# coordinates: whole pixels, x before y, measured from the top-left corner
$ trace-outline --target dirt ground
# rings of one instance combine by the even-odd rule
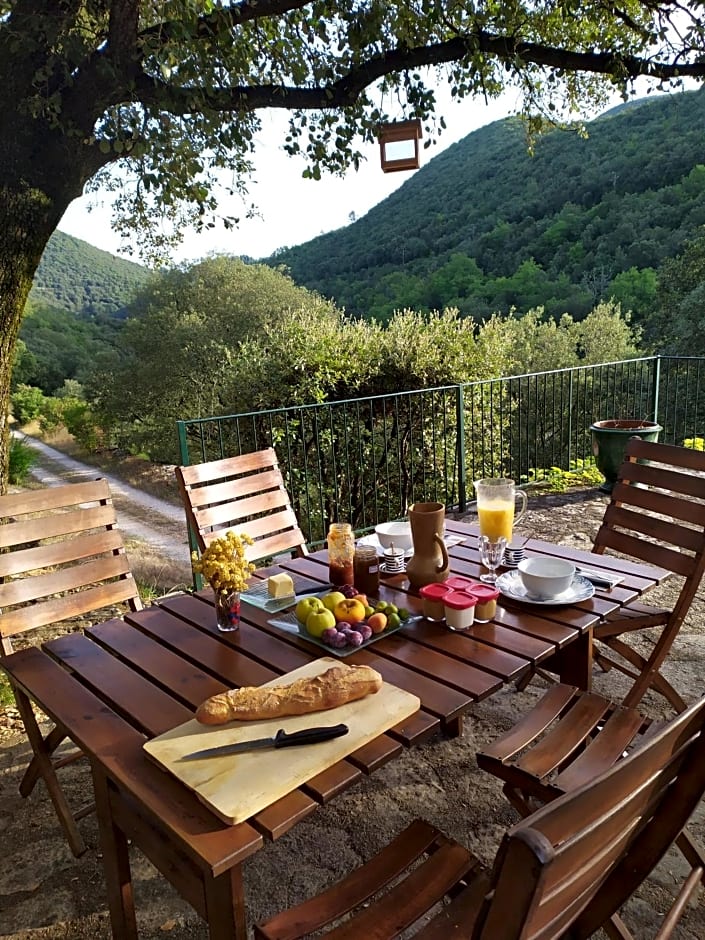
[[[540,679],[520,693],[510,686],[473,709],[461,737],[451,741],[439,737],[411,750],[318,811],[245,864],[246,893],[251,920],[259,920],[314,893],[366,859],[416,816],[423,816],[471,848],[486,862],[491,862],[504,830],[517,820],[494,779],[478,770],[474,753],[512,723],[543,691]],[[89,815],[80,825],[89,849],[79,860],[71,856],[42,785],[25,801],[16,790],[30,750],[14,713],[6,708],[0,731],[0,842],[4,854],[0,870],[0,936],[16,940],[69,938],[99,940],[110,936],[95,817]],[[140,935],[145,940],[207,938],[203,923],[138,852],[134,852],[133,867]],[[523,531],[555,542],[589,548],[608,498],[594,489],[568,495],[533,497]],[[672,652],[667,670],[669,677],[689,701],[702,694],[705,665],[704,600],[701,590]],[[673,885],[682,879],[685,865],[675,851],[660,865],[626,910],[625,919],[638,940],[654,935]],[[92,792],[88,769],[79,763],[61,771],[73,805],[79,805]],[[705,906],[702,898],[688,909],[675,935],[682,940],[701,940],[705,935]],[[613,674],[595,674],[595,688],[618,697],[623,683]],[[677,588],[669,584],[650,594],[649,601],[665,603]],[[701,811],[691,825],[694,833],[704,841],[705,817]],[[661,713],[661,704],[654,697],[645,706],[654,715]]]

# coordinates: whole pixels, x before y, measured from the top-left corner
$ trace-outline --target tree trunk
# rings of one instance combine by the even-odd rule
[[[9,436],[10,384],[18,335],[25,306],[35,273],[45,247],[66,207],[58,205],[44,193],[23,184],[18,187],[0,185],[0,494],[7,491],[9,471]]]

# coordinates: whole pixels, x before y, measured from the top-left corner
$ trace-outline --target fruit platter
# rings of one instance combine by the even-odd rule
[[[282,627],[292,633],[293,626],[300,635],[335,656],[346,656],[394,632],[418,617],[411,615],[409,611],[394,604],[368,597],[348,584],[319,594],[302,597],[288,614],[270,620],[271,624]]]

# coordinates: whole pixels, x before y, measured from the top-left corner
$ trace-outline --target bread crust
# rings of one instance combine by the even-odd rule
[[[258,720],[328,710],[377,692],[382,687],[382,676],[369,666],[349,666],[339,663],[318,676],[301,678],[286,686],[264,687],[246,687],[221,693],[211,697],[201,704],[196,711],[196,718],[200,723],[212,725],[224,723],[234,720]]]

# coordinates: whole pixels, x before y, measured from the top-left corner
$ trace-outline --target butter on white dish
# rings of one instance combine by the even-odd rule
[[[293,580],[289,574],[281,573],[269,577],[267,582],[268,592],[269,596],[273,598],[281,598],[291,596],[295,594]]]

